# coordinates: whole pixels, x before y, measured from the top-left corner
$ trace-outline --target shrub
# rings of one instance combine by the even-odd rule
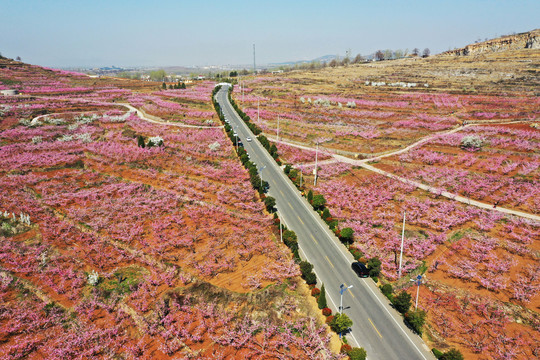
[[[283,233],[283,240],[286,246],[288,246],[291,250],[292,251],[298,250],[298,246],[297,237],[294,231],[289,230],[285,230]]]
[[[319,309],[322,309],[327,308],[327,302],[325,292],[325,288],[323,283],[320,292],[320,294],[318,300],[318,305]]]
[[[278,157],[278,152],[277,148],[275,144],[272,144],[270,147],[269,151],[272,156],[274,159]]]
[[[313,196],[312,204],[315,210],[319,210],[325,207],[326,201],[323,195],[319,194]]]
[[[390,284],[385,284],[380,287],[382,292],[386,297],[391,299],[393,291],[392,285]]]
[[[460,351],[456,349],[451,349],[443,354],[439,359],[442,360],[464,360],[464,358]]]
[[[358,260],[364,256],[363,252],[358,249],[354,248],[355,247],[350,247],[349,250],[352,255],[353,255],[354,259],[358,261]]]
[[[137,139],[138,145],[139,147],[144,148],[145,148],[145,142],[143,137],[141,136],[143,135],[138,135]]]
[[[442,352],[439,350],[435,348],[432,348],[432,352],[437,359],[439,359],[443,356],[443,352]]]
[[[341,240],[346,243],[352,243],[354,231],[352,228],[348,227],[341,230],[340,235]]]
[[[299,265],[302,274],[302,278],[305,280],[308,285],[311,285],[316,284],[317,280],[316,276],[313,272],[313,265],[310,263],[306,261],[301,261]]]
[[[354,347],[347,353],[349,356],[350,360],[365,360],[367,356],[367,353],[365,349],[363,348],[358,348]]]
[[[374,257],[374,258],[369,259],[367,264],[367,268],[369,272],[369,276],[375,278],[373,277],[377,277],[380,275],[381,267],[381,261],[378,257]]]
[[[284,173],[288,175],[289,175],[290,172],[292,168],[291,165],[287,164],[288,165],[285,165],[284,169]]]
[[[317,279],[315,273],[311,272],[305,276],[305,280],[308,285],[313,285],[317,283]]]
[[[341,346],[340,353],[348,354],[352,349],[352,347],[348,344],[342,344]]]
[[[289,173],[289,177],[292,179],[294,179],[298,177],[298,170],[294,169],[291,169]]]
[[[333,318],[333,319],[330,324],[331,329],[337,333],[341,333],[347,331],[353,324],[352,320],[345,314],[341,314],[337,313]]]
[[[411,305],[411,295],[405,291],[401,291],[397,296],[394,296],[394,298],[392,302],[397,311],[398,311],[403,314],[407,313]]]
[[[264,199],[264,201],[265,205],[268,211],[269,212],[271,213],[275,211],[275,208],[274,208],[276,204],[275,198],[269,196]]]
[[[312,203],[313,199],[313,194],[312,190],[309,190],[307,196],[307,198],[308,202]]]
[[[426,315],[425,311],[421,310],[417,310],[413,311],[410,311],[405,314],[405,319],[409,325],[413,328],[414,331],[421,335],[422,333],[422,328],[425,322]]]
[[[334,317],[335,316],[331,315],[326,318],[326,322],[327,324],[331,324],[334,319]]]
[[[328,208],[323,209],[322,218],[326,221],[330,219],[331,217],[331,216],[330,212]]]
[[[307,275],[308,273],[312,272],[313,268],[313,265],[310,263],[306,261],[302,261],[299,265],[302,275],[303,276]]]
[[[318,295],[322,292],[321,291],[320,289],[315,287],[315,289],[314,287],[311,291],[311,295],[317,297],[315,296],[320,296]]]
[[[330,316],[332,314],[332,310],[329,308],[323,308],[322,310],[322,314],[325,316]]]

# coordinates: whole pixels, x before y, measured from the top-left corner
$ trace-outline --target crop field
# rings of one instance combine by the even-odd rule
[[[267,213],[210,106],[211,82],[198,83],[181,90],[158,90],[158,84],[108,79],[91,79],[83,75],[26,66],[12,66],[8,63],[0,69],[0,84],[20,90],[21,96],[0,97],[0,357],[4,359],[120,358],[125,359],[211,358],[216,359],[261,358],[340,358],[330,351],[330,337],[320,320],[316,320],[299,281],[299,271],[288,249],[279,242],[272,217]],[[149,115],[151,122],[143,119],[121,104],[129,104]]]
[[[540,52],[534,50],[526,54],[522,51],[494,54],[471,60],[440,57],[338,67],[312,71],[295,71],[243,79],[235,88],[235,99],[278,147],[281,160],[296,167],[303,176],[303,190],[323,195],[331,214],[327,221],[337,221],[336,234],[346,227],[354,230],[354,240],[350,247],[361,252],[364,260],[378,256],[382,262],[382,276],[379,281],[410,292],[415,298],[417,288],[408,280],[423,274],[418,307],[427,312],[427,328],[422,336],[429,346],[444,349],[457,346],[467,358],[492,359],[528,359],[540,356],[540,220],[540,142],[538,78],[525,74],[540,63]],[[402,278],[398,278],[403,213],[406,217]],[[318,181],[315,187],[313,172],[317,144],[319,149]],[[502,212],[501,208],[521,212],[514,215]],[[474,205],[473,200],[483,203],[482,207]],[[470,200],[458,201],[459,196]]]
[[[386,77],[380,74],[380,81],[372,81],[372,76],[364,73],[374,65],[364,65],[360,67],[351,67],[347,69],[327,69],[312,73],[305,72],[263,77],[242,82],[236,90],[236,98],[250,117],[271,137],[276,137],[278,118],[280,123],[280,136],[291,142],[313,146],[317,142],[324,148],[350,156],[367,157],[399,149],[429,135],[453,128],[464,123],[476,123],[501,121],[506,122],[519,119],[533,119],[538,115],[539,99],[528,92],[502,96],[498,94],[482,94],[466,92],[453,93],[432,89],[428,82],[408,82],[412,77],[410,73],[396,74]],[[417,79],[427,81],[433,79]],[[407,86],[414,83],[414,87]]]

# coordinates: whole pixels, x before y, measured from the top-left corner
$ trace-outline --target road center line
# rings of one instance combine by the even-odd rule
[[[368,318],[369,321],[373,327],[380,337],[381,338],[383,337],[374,324],[370,318]]]
[[[328,256],[325,256],[326,259],[331,266],[333,269],[334,267],[334,266],[330,260],[329,260]]]
[[[395,323],[397,326],[403,333],[407,339],[408,339],[418,352],[421,357],[425,360],[427,360],[426,358],[414,342],[408,335],[404,329],[403,329],[395,318],[386,307],[379,298],[374,292],[368,284],[367,288],[372,294],[373,296],[381,305]],[[365,281],[363,282],[370,281],[372,279],[368,280],[362,279]]]
[[[298,220],[303,224],[301,225],[305,225],[303,221],[300,217],[301,216],[297,215]]]

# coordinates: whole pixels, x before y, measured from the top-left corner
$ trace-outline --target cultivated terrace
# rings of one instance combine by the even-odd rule
[[[469,56],[442,55],[426,58],[412,58],[280,73],[240,79],[234,94],[236,101],[277,147],[280,161],[291,166],[290,177],[298,184],[302,172],[302,191],[323,195],[328,211],[322,215],[339,236],[343,229],[354,230],[350,251],[365,261],[377,257],[382,261],[382,275],[375,280],[416,296],[416,287],[408,280],[423,274],[419,306],[428,316],[423,338],[431,346],[442,350],[457,348],[468,358],[491,359],[531,359],[540,356],[540,125],[539,75],[540,50],[523,49]],[[406,216],[402,277],[398,278],[399,255],[404,211]],[[318,181],[315,187],[313,175],[317,148]],[[516,216],[499,210],[517,211]]]
[[[275,358],[286,359],[341,358],[331,349],[329,330],[314,310],[289,249],[279,242],[274,222],[254,188],[213,110],[210,99],[214,82],[196,82],[185,89],[161,90],[161,84],[117,79],[96,79],[83,75],[0,60],[0,89],[17,89],[20,95],[0,97],[0,359],[56,359],[79,358],[150,359],[194,358],[207,359]],[[130,105],[143,112],[144,120],[126,106]]]

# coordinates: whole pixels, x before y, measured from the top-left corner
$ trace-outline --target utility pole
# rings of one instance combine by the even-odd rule
[[[278,114],[277,125],[277,140],[279,143],[279,129],[280,121],[280,117]]]
[[[254,76],[256,73],[256,63],[255,58],[256,60],[255,53],[255,44],[253,44],[253,66]]]
[[[342,300],[343,298],[343,293],[347,290],[353,287],[353,285],[350,285],[347,287],[346,288],[344,284],[341,284],[340,287],[340,300],[339,313],[342,314],[343,312],[343,304]],[[340,335],[340,340],[342,335],[342,334],[340,331],[339,337]]]
[[[401,278],[402,268],[401,270],[402,264],[402,257],[404,244],[404,240],[405,222],[405,216],[406,212],[404,210],[403,220],[402,237],[401,242],[401,246],[400,257],[399,266],[398,279]]]
[[[318,141],[316,144],[316,159],[314,171],[313,170],[314,176],[314,186],[316,186],[317,179],[318,165]]]
[[[416,297],[415,310],[417,310],[418,304],[419,292],[419,288],[421,284],[422,275],[418,275],[417,278],[417,292]]]
[[[283,237],[282,222],[281,217],[278,216],[280,221],[279,226],[280,224],[280,239],[283,244]]]

